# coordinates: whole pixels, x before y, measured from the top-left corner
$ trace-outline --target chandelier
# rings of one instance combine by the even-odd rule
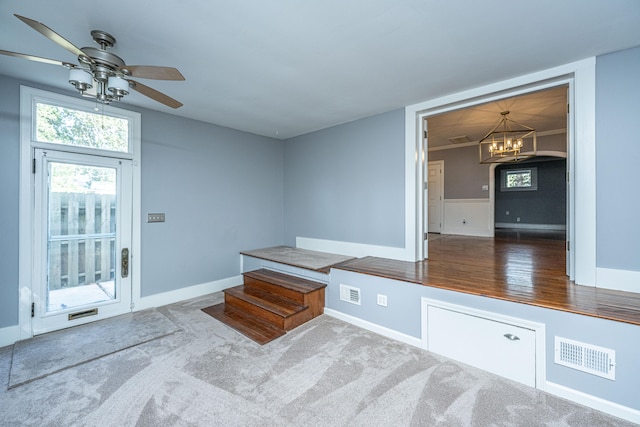
[[[518,161],[535,156],[537,143],[535,129],[529,127],[518,123],[509,118],[510,111],[502,111],[500,120],[479,142],[479,157],[480,163],[501,163],[511,161]],[[526,144],[528,150],[524,150]]]

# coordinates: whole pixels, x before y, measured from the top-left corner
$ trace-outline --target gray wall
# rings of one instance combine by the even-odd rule
[[[404,161],[404,110],[401,109],[286,140],[285,159],[285,243],[294,246],[296,237],[303,237],[395,247],[404,247],[404,182],[405,178]]]
[[[597,181],[596,190],[597,210],[596,214],[597,228],[597,266],[602,267],[636,271],[640,271],[640,223],[639,219],[640,199],[638,164],[640,157],[640,134],[637,129],[640,116],[640,47],[624,51],[598,57],[596,64],[596,141]]]
[[[462,199],[489,198],[489,191],[481,189],[483,185],[489,185],[489,165],[479,163],[478,149],[477,146],[471,146],[452,149],[433,151],[428,152],[428,161],[444,160],[444,199]]]
[[[166,212],[166,223],[142,223],[141,292],[145,296],[240,275],[240,250],[283,244],[284,168],[284,142],[154,111],[119,105],[142,113],[142,218],[149,212]],[[0,183],[2,206],[0,210],[0,267],[4,277],[0,285],[0,328],[18,324],[18,248],[19,156],[20,136],[19,132],[20,84],[56,91],[41,85],[0,76]]]
[[[537,162],[530,162],[499,166],[495,168],[495,222],[500,223],[547,225],[566,225],[566,159]],[[537,191],[501,191],[501,171],[524,168],[537,167]],[[520,218],[519,223],[516,218]]]
[[[183,287],[231,277],[240,274],[239,251],[283,244],[283,207],[284,203],[283,182],[284,142],[209,124],[151,111],[144,111],[142,115],[142,213],[166,212],[166,223],[142,223],[142,296],[178,289]]]
[[[20,149],[19,110],[20,99],[19,86],[15,80],[8,80],[0,77],[0,222],[0,270],[2,274],[0,281],[0,328],[18,324],[18,246],[19,238],[18,234],[19,202],[19,153]]]

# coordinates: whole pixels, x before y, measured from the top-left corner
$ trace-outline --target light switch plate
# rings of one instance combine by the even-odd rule
[[[150,223],[161,222],[165,222],[165,213],[148,213],[147,218],[147,222]]]

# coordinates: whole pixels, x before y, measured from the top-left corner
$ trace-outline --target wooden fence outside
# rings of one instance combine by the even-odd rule
[[[52,192],[49,198],[49,236],[48,240],[49,252],[48,283],[50,291],[58,289],[114,280],[116,256],[115,257],[116,217],[115,195],[88,193],[66,193]]]

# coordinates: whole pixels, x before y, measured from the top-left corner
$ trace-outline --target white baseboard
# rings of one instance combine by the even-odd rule
[[[354,325],[378,334],[422,349],[422,344],[421,339],[401,333],[399,332],[353,316],[325,307],[324,309],[324,313],[330,316]]]
[[[296,237],[296,247],[303,249],[311,250],[349,256],[358,257],[372,256],[398,260],[405,260],[405,248],[401,248],[346,242],[302,237]]]
[[[546,384],[546,392],[589,407],[597,410],[632,422],[640,424],[640,410],[635,409],[628,407],[609,401],[557,384],[547,381]]]
[[[493,237],[494,235],[490,230],[484,229],[479,229],[463,228],[459,227],[455,228],[451,228],[443,227],[441,233],[441,234],[456,235],[478,237]]]
[[[640,293],[640,272],[636,271],[602,268],[596,268],[596,287],[631,292]]]
[[[15,325],[7,327],[0,328],[0,348],[5,346],[12,345],[19,340],[20,334],[20,329],[19,325]]]
[[[243,276],[240,275],[228,278],[188,287],[140,298],[135,304],[134,311],[171,304],[189,299],[194,298],[221,291],[231,287],[243,284]]]
[[[495,223],[495,228],[519,229],[530,230],[558,231],[566,231],[566,226],[557,224],[539,224],[517,223]]]

